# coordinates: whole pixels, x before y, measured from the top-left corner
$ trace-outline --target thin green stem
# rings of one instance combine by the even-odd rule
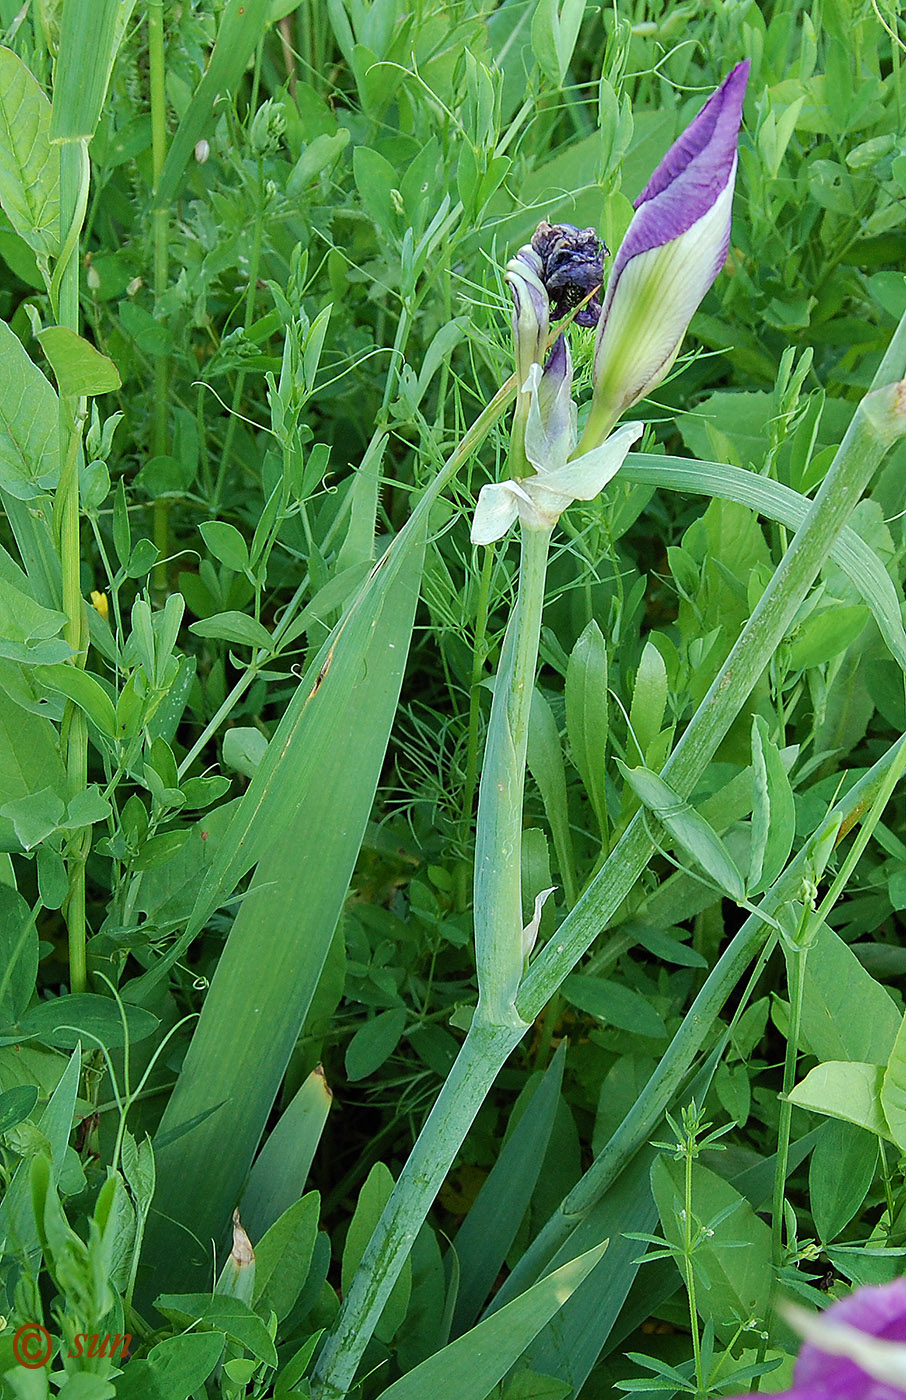
[[[148,0],[149,75],[152,147],[152,182],[153,286],[156,306],[160,305],[168,284],[169,210],[157,205],[157,194],[166,157],[167,139],[163,0]],[[152,456],[166,456],[168,448],[168,392],[170,369],[168,356],[161,354],[155,360],[154,407],[152,426]],[[162,499],[155,502],[153,508],[153,537],[159,553],[153,576],[155,591],[165,593],[167,589],[167,557],[169,553],[169,501]]]
[[[684,1171],[683,1254],[684,1274],[690,1317],[690,1329],[692,1338],[697,1394],[703,1393],[703,1383],[701,1353],[701,1343],[699,1334],[693,1261],[693,1206],[692,1183],[693,1154],[691,1142],[685,1156]]]
[[[794,1087],[798,1057],[804,989],[805,966],[808,953],[807,945],[785,947],[789,979],[790,1013],[785,1053],[782,1095],[780,1105],[777,1148],[772,1203],[772,1261],[775,1271],[781,1267],[783,1260],[783,1230],[785,1187],[788,1166],[792,1110],[793,1106],[788,1097]],[[808,919],[807,910],[804,915],[800,932],[804,934]]]
[[[477,779],[478,744],[480,716],[480,686],[483,679],[487,652],[486,638],[489,609],[490,589],[495,559],[495,550],[493,546],[485,549],[479,580],[479,587],[477,603],[470,691],[466,767],[461,816],[464,839],[471,824]]]
[[[479,987],[479,1007],[493,1025],[505,1024],[511,1018],[525,960],[522,936],[521,858],[524,780],[530,710],[534,684],[551,532],[524,528],[518,593],[501,652],[479,790],[474,887],[476,961]]]
[[[62,572],[62,601],[66,622],[63,635],[74,653],[70,663],[79,668],[84,665],[83,601],[81,593],[81,558],[78,460],[84,414],[82,401],[61,394],[59,420],[61,475],[53,510]],[[63,252],[53,278],[57,291],[57,315],[59,324],[79,332],[79,231],[87,203],[88,164],[82,143],[65,142],[60,145],[60,239]],[[90,842],[90,828],[83,828],[70,842],[66,852],[69,884],[65,907],[69,948],[71,992],[82,992],[87,989],[87,936],[85,866]],[[68,701],[64,715],[63,734],[69,798],[83,792],[87,784],[88,740],[85,712]]]

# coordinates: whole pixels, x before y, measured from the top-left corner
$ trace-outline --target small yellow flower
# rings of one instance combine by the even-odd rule
[[[102,618],[107,619],[109,615],[109,606],[106,593],[102,591],[92,590],[90,596],[91,603]]]

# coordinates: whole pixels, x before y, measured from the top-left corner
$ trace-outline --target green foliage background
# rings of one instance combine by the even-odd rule
[[[46,1373],[16,1367],[11,1338],[22,1320],[42,1320],[65,1347],[76,1332],[132,1331],[135,1361],[68,1365],[63,1397],[308,1394],[305,1376],[409,1150],[456,1058],[476,1000],[471,902],[475,798],[493,677],[516,583],[516,549],[472,551],[467,534],[474,495],[506,465],[506,417],[498,416],[368,594],[373,568],[512,370],[503,264],[542,219],[594,226],[615,251],[650,171],[733,63],[751,57],[730,254],[669,381],[639,409],[647,437],[601,499],[572,506],[555,537],[530,742],[523,862],[528,921],[535,892],[556,885],[540,925],[545,944],[640,807],[665,803],[626,771],[661,767],[761,596],[797,523],[782,507],[816,490],[906,307],[903,27],[895,7],[851,1],[596,6],[540,0],[319,0],[110,5],[112,71],[90,142],[90,184],[74,272],[81,345],[47,329],[66,322],[56,163],[85,70],[61,57],[104,51],[92,24],[66,39],[79,0],[0,1],[0,541],[0,1123],[4,1394],[45,1396]],[[567,1308],[543,1290],[484,1337],[507,1365],[485,1375],[470,1327],[635,1105],[722,951],[753,905],[904,730],[904,450],[895,448],[850,520],[850,567],[836,550],[692,797],[701,821],[657,824],[659,854],[513,1055],[485,1098],[366,1352],[360,1394],[406,1396],[406,1375],[433,1355],[451,1395],[596,1399],[614,1388],[738,1392],[767,1359],[787,1375],[796,1343],[771,1310],[776,1284],[813,1302],[902,1272],[906,829],[901,798],[875,807],[844,893],[834,885],[862,810],[795,869],[773,943],[713,1014],[672,1108],[670,1151],[642,1146],[583,1226],[582,1250],[609,1249],[562,1278]],[[80,550],[66,545],[57,394],[64,405],[88,401],[78,449]],[[220,1279],[230,1213],[237,1201],[257,1252],[255,1285]],[[797,942],[819,887],[833,890],[805,952]],[[572,330],[579,380],[587,385],[594,333]],[[66,602],[67,567],[85,604],[86,648]],[[74,974],[79,899],[85,906],[85,985]],[[677,457],[701,464],[671,490]]]

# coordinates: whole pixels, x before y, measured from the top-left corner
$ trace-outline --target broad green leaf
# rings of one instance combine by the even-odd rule
[[[117,731],[116,715],[112,701],[98,680],[90,673],[75,666],[61,664],[53,666],[35,666],[35,679],[39,684],[66,695],[78,705],[104,734],[111,738],[115,738]]]
[[[354,1034],[346,1049],[345,1064],[348,1079],[353,1082],[366,1078],[384,1063],[394,1051],[404,1031],[408,1015],[405,1006],[384,1011],[364,1022]]]
[[[742,1318],[767,1319],[772,1281],[770,1228],[755,1214],[750,1205],[728,1182],[697,1163],[692,1168],[692,1212],[695,1223],[714,1231],[700,1242],[692,1256],[697,1309],[703,1321],[712,1321],[719,1337],[729,1340]],[[651,1181],[665,1237],[675,1248],[682,1249],[685,1163],[659,1155],[652,1166]]]
[[[288,1208],[255,1245],[255,1283],[253,1304],[257,1312],[266,1320],[272,1309],[280,1322],[289,1314],[307,1278],[318,1228],[320,1197],[317,1192],[310,1192]]]
[[[36,1127],[47,1141],[51,1155],[53,1180],[58,1182],[72,1129],[81,1070],[81,1053],[78,1047],[71,1057]],[[0,1238],[5,1238],[18,1253],[31,1254],[39,1245],[31,1199],[29,1158],[22,1158],[16,1167],[12,1179],[0,1204]]]
[[[65,805],[57,790],[49,786],[4,804],[0,809],[0,820],[11,822],[17,840],[25,851],[31,850],[62,825],[64,819]]]
[[[0,46],[0,203],[17,233],[37,254],[54,258],[58,250],[59,222],[59,152],[49,143],[51,105],[37,81],[15,53]]]
[[[57,484],[59,477],[59,439],[57,395],[47,379],[27,355],[20,341],[4,322],[0,320],[0,485],[14,497],[26,501],[39,496]]]
[[[3,883],[0,887],[0,1021],[4,1024],[15,1021],[24,1013],[35,987],[38,961],[38,933],[28,905],[15,889]]]
[[[37,333],[37,337],[54,372],[59,390],[63,395],[71,397],[92,396],[115,391],[121,387],[121,379],[114,363],[70,328],[58,325],[49,327]]]
[[[276,1348],[264,1323],[242,1300],[216,1294],[201,1293],[181,1295],[167,1294],[155,1299],[155,1308],[182,1329],[196,1326],[222,1333],[269,1366],[277,1366]]]
[[[383,1392],[381,1400],[425,1400],[426,1396],[443,1395],[445,1400],[483,1400],[519,1358],[537,1334],[562,1306],[600,1260],[606,1248],[606,1241],[560,1267],[458,1339],[430,1357]]]
[[[868,609],[861,605],[843,606],[837,605],[822,612],[813,614],[802,623],[789,646],[789,661],[792,668],[805,669],[824,664],[842,653],[862,632],[868,620]]]
[[[888,991],[872,978],[852,951],[827,925],[821,925],[809,949],[805,966],[802,1017],[802,1032],[811,1050],[819,1060],[848,1060],[887,1064],[902,1025],[900,1014]]]
[[[453,1242],[460,1268],[460,1280],[454,1313],[453,1334],[457,1335],[473,1324],[504,1263],[530,1202],[547,1152],[558,1104],[563,1071],[565,1045],[562,1041],[556,1054],[534,1089],[529,1102],[503,1147]]]
[[[221,1331],[187,1332],[168,1338],[152,1347],[146,1358],[133,1358],[116,1379],[116,1400],[186,1400],[198,1393],[222,1357],[226,1338]]]
[[[831,1119],[824,1123],[809,1163],[809,1204],[820,1242],[827,1243],[834,1240],[859,1210],[872,1183],[878,1160],[878,1140],[875,1135],[842,1120]]]
[[[533,694],[527,746],[527,766],[540,790],[553,840],[557,863],[569,898],[569,892],[575,884],[575,860],[567,801],[566,778],[559,733],[550,706],[537,687]]]
[[[759,715],[755,715],[752,726],[753,790],[754,797],[748,890],[750,894],[770,887],[782,871],[790,854],[795,834],[795,803],[791,786],[780,753],[768,732],[766,721]]]
[[[818,1065],[790,1092],[789,1101],[804,1108],[852,1123],[888,1141],[894,1140],[881,1106],[881,1095],[885,1071],[884,1066],[858,1062],[829,1061]]]
[[[608,674],[606,644],[597,623],[592,619],[577,640],[569,659],[565,687],[567,732],[573,759],[579,771],[596,815],[601,833],[606,829],[606,805],[604,781],[605,759],[608,729]]]
[[[884,1075],[881,1093],[881,1102],[883,1111],[894,1141],[902,1152],[906,1152],[906,1017],[900,1026]]]
[[[332,1101],[332,1094],[319,1065],[306,1079],[276,1123],[254,1163],[241,1201],[241,1213],[252,1238],[262,1235],[302,1194]]]
[[[215,638],[243,645],[271,650],[273,644],[271,636],[260,622],[246,614],[235,611],[228,611],[191,623],[189,630],[197,635]]]
[[[183,174],[197,142],[210,127],[217,95],[235,91],[254,48],[265,32],[269,22],[270,0],[229,0],[223,9],[214,48],[204,74],[170,144],[155,198],[155,207],[167,208],[173,201]]]
[[[692,857],[719,886],[739,903],[745,898],[745,889],[741,874],[723,842],[705,818],[681,799],[668,784],[656,774],[644,767],[631,769],[618,760],[620,770],[641,801],[657,818],[668,832],[687,854]]]
[[[112,998],[89,993],[78,993],[39,1002],[20,1017],[14,1035],[8,1029],[0,1037],[0,1043],[8,1044],[31,1038],[52,1046],[70,1048],[81,1041],[97,1049],[99,1043],[108,1047],[123,1046],[125,1034],[119,1008]],[[143,1008],[125,1003],[124,1008],[130,1043],[138,1042],[152,1033],[159,1024],[159,1018]]]
[[[667,1032],[662,1019],[646,999],[638,992],[615,982],[582,974],[570,974],[562,983],[562,995],[573,1005],[605,1022],[639,1034],[659,1039],[666,1038]]]
[[[408,652],[423,557],[426,510],[407,535],[408,547],[392,549],[373,570],[370,579],[309,666],[242,798],[198,891],[195,907],[183,933],[132,990],[134,995],[163,976],[251,867],[258,865],[249,891],[244,895],[219,962],[177,1084],[162,1119],[161,1132],[172,1134],[184,1124],[196,1124],[157,1155],[161,1193],[173,1201],[172,1211],[199,1239],[223,1236],[311,1004],[346,895],[380,775]],[[176,1247],[184,1273],[205,1269],[203,1248],[196,1254],[179,1225],[151,1215],[146,1256],[171,1266]],[[213,1104],[219,1108],[202,1122],[196,1117]],[[316,850],[317,861],[301,858]]]
[[[6,1133],[30,1116],[38,1098],[38,1088],[33,1085],[18,1085],[0,1093],[0,1134]]]
[[[5,801],[15,801],[48,788],[63,802],[66,791],[65,771],[59,755],[57,733],[49,720],[25,710],[15,703],[4,690],[0,690],[0,793]],[[16,850],[20,844],[9,818],[0,818],[0,850]]]
[[[342,1258],[342,1291],[346,1294],[376,1225],[393,1190],[394,1180],[388,1168],[381,1162],[377,1162],[372,1168],[360,1191],[355,1212],[349,1226]],[[390,1342],[406,1316],[411,1288],[411,1260],[407,1258],[388,1298],[375,1329],[375,1334],[381,1341]]]
[[[665,712],[668,690],[666,666],[660,653],[651,641],[646,641],[639,664],[634,685],[630,711],[630,732],[638,747],[638,759],[643,763],[648,761],[647,757],[650,746],[659,733]]]

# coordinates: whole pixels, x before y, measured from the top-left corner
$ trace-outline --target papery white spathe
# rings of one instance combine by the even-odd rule
[[[554,375],[542,374],[541,365],[533,363],[522,391],[531,395],[525,438],[526,457],[535,469],[535,476],[485,485],[479,493],[471,533],[472,544],[489,544],[505,535],[518,517],[527,529],[551,530],[564,510],[576,499],[592,500],[616,474],[633,445],[642,434],[644,425],[635,421],[624,425],[598,446],[569,462],[577,441],[576,410],[571,398],[571,368],[568,364],[568,352],[563,341],[568,371]]]

